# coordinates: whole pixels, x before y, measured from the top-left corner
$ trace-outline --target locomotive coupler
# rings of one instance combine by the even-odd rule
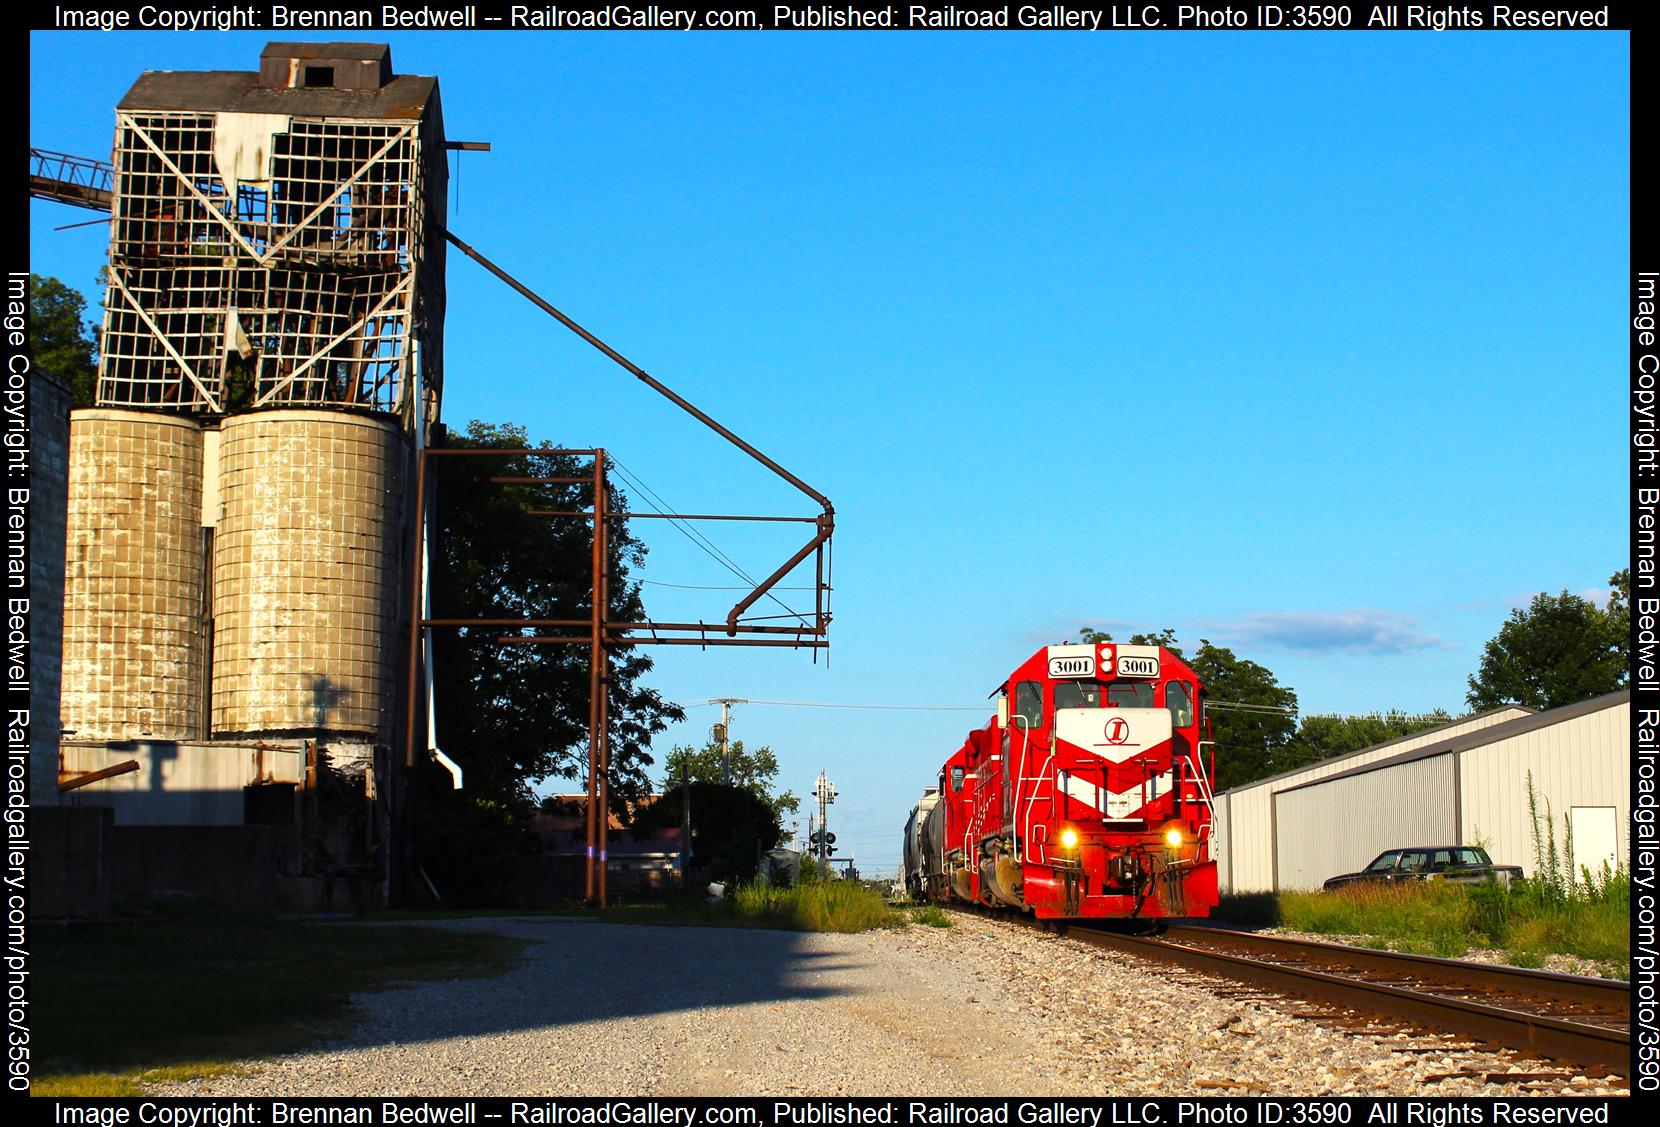
[[[1109,883],[1120,888],[1131,889],[1140,887],[1147,878],[1143,858],[1137,853],[1123,853],[1109,859],[1107,866],[1107,879]]]

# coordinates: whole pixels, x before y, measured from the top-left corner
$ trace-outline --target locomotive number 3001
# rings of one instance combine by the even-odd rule
[[[1087,656],[1079,657],[1054,657],[1049,659],[1049,677],[1054,678],[1085,677],[1094,673],[1094,659]]]
[[[1157,677],[1159,672],[1159,663],[1157,657],[1143,657],[1119,656],[1117,663],[1117,671],[1119,676],[1142,677]]]

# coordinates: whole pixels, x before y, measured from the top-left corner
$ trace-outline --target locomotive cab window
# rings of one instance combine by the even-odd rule
[[[1173,727],[1184,728],[1190,726],[1194,719],[1190,686],[1183,682],[1172,681],[1166,685],[1165,694],[1166,707],[1171,714]]]
[[[965,769],[961,766],[956,766],[951,768],[950,777],[950,788],[953,793],[960,793],[964,782]]]
[[[1154,708],[1154,683],[1150,681],[1119,679],[1111,682],[1107,687],[1107,707],[1142,708]]]
[[[1104,686],[1098,681],[1085,679],[1080,680],[1058,682],[1053,688],[1053,701],[1055,709],[1072,708],[1100,708]]]
[[[1120,679],[1105,683],[1090,678],[1056,683],[1053,692],[1055,708],[1092,708],[1113,707],[1154,708],[1155,689],[1153,681]]]
[[[1043,726],[1043,710],[1041,686],[1037,681],[1023,681],[1017,685],[1015,697],[1015,726],[1029,728]]]

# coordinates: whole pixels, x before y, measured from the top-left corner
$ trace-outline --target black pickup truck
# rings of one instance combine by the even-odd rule
[[[1437,846],[1433,847],[1408,847],[1384,851],[1361,871],[1335,876],[1325,881],[1322,888],[1329,890],[1359,883],[1394,883],[1417,880],[1440,879],[1463,883],[1480,883],[1490,877],[1507,886],[1524,875],[1519,866],[1494,864],[1483,848],[1470,846]]]

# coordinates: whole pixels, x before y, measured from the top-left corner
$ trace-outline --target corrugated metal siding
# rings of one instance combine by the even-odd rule
[[[1213,805],[1211,830],[1210,857],[1217,862],[1219,887],[1224,890],[1232,888],[1231,865],[1231,853],[1226,845],[1229,830],[1231,798],[1226,795],[1217,795]]]
[[[1232,881],[1228,891],[1244,892],[1266,890],[1273,888],[1272,871],[1273,858],[1272,845],[1271,804],[1272,792],[1268,787],[1232,792],[1229,797],[1231,818],[1230,837],[1226,843],[1230,851],[1228,870]]]
[[[1495,862],[1520,865],[1531,876],[1536,868],[1532,821],[1528,811],[1527,778],[1530,771],[1541,817],[1541,834],[1547,795],[1560,851],[1568,838],[1564,820],[1569,806],[1616,806],[1617,856],[1629,857],[1630,779],[1630,702],[1462,753],[1462,816],[1465,841],[1485,841]]]
[[[1316,889],[1330,876],[1359,870],[1385,849],[1402,846],[1457,844],[1457,803],[1454,787],[1454,756],[1450,753],[1275,795],[1279,889]]]
[[[1226,791],[1231,836],[1218,834],[1218,847],[1228,854],[1218,870],[1222,891],[1230,892],[1273,890],[1274,841],[1272,819],[1274,793],[1437,742],[1529,715],[1527,710],[1516,708],[1499,710],[1356,753],[1320,763],[1282,777]]]

